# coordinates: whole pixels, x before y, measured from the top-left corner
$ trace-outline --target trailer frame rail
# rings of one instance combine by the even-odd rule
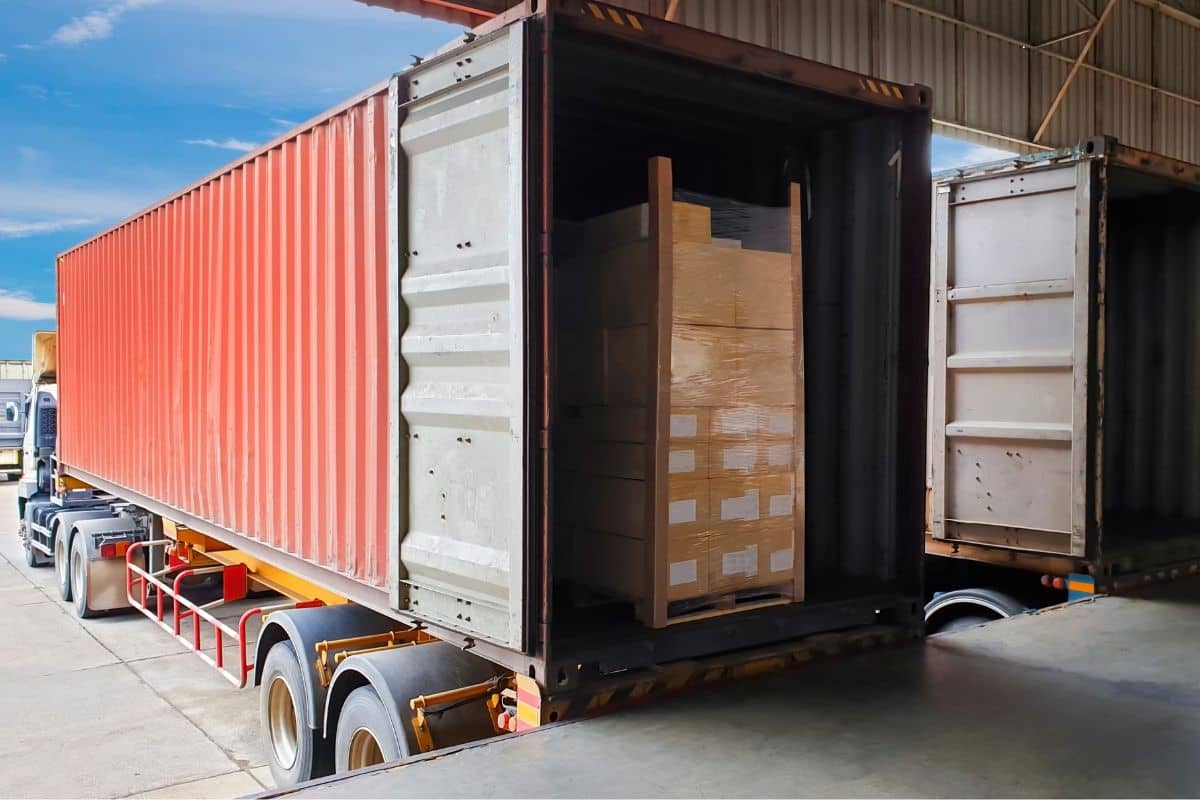
[[[242,613],[235,627],[215,616],[212,611],[219,607],[247,597],[248,573],[244,564],[222,565],[193,568],[171,560],[165,568],[153,572],[135,563],[135,557],[142,551],[157,547],[165,548],[176,544],[170,539],[131,543],[125,553],[126,567],[126,593],[129,604],[191,650],[237,688],[244,688],[255,667],[248,655],[248,626],[251,620],[279,610],[323,606],[322,600],[292,600],[251,608]],[[205,603],[196,603],[183,595],[183,584],[186,578],[221,573],[223,583],[222,598]],[[204,652],[202,632],[204,622],[212,627],[213,655]],[[231,666],[226,666],[225,651],[226,643],[236,643],[238,652],[237,661]],[[190,629],[183,624],[190,620]]]

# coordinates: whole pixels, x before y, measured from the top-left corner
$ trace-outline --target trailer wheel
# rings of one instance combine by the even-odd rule
[[[94,617],[98,614],[87,605],[88,591],[88,568],[89,564],[82,535],[77,535],[72,537],[70,561],[70,580],[72,597],[76,614],[79,618],[86,619]]]
[[[403,748],[381,699],[373,687],[366,684],[352,691],[346,699],[338,719],[335,744],[335,763],[337,774],[397,760],[407,755]]]
[[[988,589],[968,588],[937,594],[925,607],[925,623],[927,635],[959,630],[992,621],[1011,617],[1023,613],[1027,607],[1018,600],[999,591]]]
[[[260,695],[260,722],[265,741],[269,765],[277,787],[292,786],[313,777],[315,747],[313,730],[306,724],[303,711],[304,687],[301,666],[291,643],[285,640],[277,643],[268,652],[262,672]]]
[[[72,598],[72,584],[70,566],[70,557],[66,549],[68,532],[64,532],[60,529],[55,537],[54,549],[55,553],[54,559],[60,598],[64,601],[70,602]]]

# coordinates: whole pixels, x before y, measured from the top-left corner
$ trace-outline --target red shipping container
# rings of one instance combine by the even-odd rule
[[[189,515],[379,589],[386,589],[389,551],[386,496],[392,468],[388,458],[387,145],[387,88],[382,86],[61,255],[58,262],[59,381],[60,397],[59,459],[74,473],[90,475]]]

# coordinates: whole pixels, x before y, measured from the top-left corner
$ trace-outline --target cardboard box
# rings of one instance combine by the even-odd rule
[[[585,473],[561,472],[558,480],[568,482],[560,494],[561,501],[558,516],[566,524],[574,527],[610,533],[630,538],[646,539],[646,485],[644,481],[592,475]]]
[[[672,330],[670,359],[671,365],[670,404],[682,406],[694,405],[699,406],[732,405],[739,390],[738,370],[740,362],[738,352],[740,330],[730,328],[674,324]]]
[[[709,590],[714,593],[735,591],[786,584],[792,580],[794,569],[793,532],[790,521],[785,523],[774,522],[765,524],[732,526],[715,531],[709,540]]]
[[[751,404],[712,408],[709,415],[709,439],[745,439],[767,437],[792,437],[795,433],[794,419],[795,411],[794,406],[766,406]]]
[[[667,549],[668,565],[667,570],[668,600],[673,601],[703,596],[709,592],[709,535],[704,531],[681,534],[669,535]]]
[[[718,525],[771,519],[776,520],[791,519],[794,511],[794,475],[789,472],[775,473],[737,477],[713,478],[709,480],[710,491],[709,502],[710,522]]]
[[[580,426],[593,441],[605,441],[642,443],[646,442],[647,426],[647,410],[643,407],[600,407],[580,408],[578,416],[563,420],[563,425]]]
[[[735,323],[735,275],[739,251],[706,243],[694,242],[680,242],[673,245],[671,267],[672,293],[672,320],[677,323],[733,327]]]
[[[605,349],[604,344],[604,332],[598,328],[576,328],[561,330],[558,350],[559,400],[562,405],[601,405],[605,399],[604,368]]]
[[[683,478],[703,479],[709,477],[709,444],[702,442],[670,442],[668,449],[668,475]]]
[[[735,295],[733,326],[745,328],[793,330],[793,303],[791,254],[754,250],[739,250],[732,261]]]
[[[650,229],[648,204],[640,204],[590,218],[583,223],[583,248],[594,251],[614,248],[620,244],[648,238]],[[674,241],[697,241],[706,242],[711,239],[711,213],[709,207],[685,202],[672,202],[672,228]]]
[[[706,530],[709,526],[710,518],[710,481],[687,476],[668,475],[668,535],[673,536]]]
[[[604,404],[608,406],[646,406],[649,396],[650,368],[651,362],[648,326],[641,326],[606,329],[604,333]]]
[[[755,437],[750,439],[736,439],[732,440],[712,439],[709,444],[709,478],[745,476],[790,470],[794,463],[795,441],[789,437]]]
[[[734,396],[736,404],[794,405],[796,381],[794,362],[794,338],[791,330],[756,330],[738,329],[735,364],[737,369],[737,376]]]
[[[669,431],[669,439],[673,442],[705,442],[709,441],[710,417],[710,409],[703,407],[692,407],[674,406],[670,408]]]
[[[642,325],[648,324],[653,313],[651,285],[655,279],[650,266],[650,243],[644,240],[619,245],[608,250],[594,254],[592,260],[596,270],[595,286],[597,293],[591,301],[600,303],[602,310],[600,315],[603,325],[611,327]]]
[[[646,590],[647,541],[592,530],[576,529],[574,533],[574,558],[573,569],[575,578],[579,583],[625,599],[636,601],[644,597]]]
[[[564,428],[560,433],[557,464],[559,468],[590,475],[624,478],[632,480],[645,480],[647,463],[646,445],[642,444],[619,442],[593,441],[577,429]]]

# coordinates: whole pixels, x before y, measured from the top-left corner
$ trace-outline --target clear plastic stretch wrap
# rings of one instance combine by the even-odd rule
[[[671,614],[752,595],[794,600],[797,454],[803,451],[796,416],[797,370],[794,275],[788,207],[764,207],[677,191],[670,208],[671,246],[652,241],[652,208],[645,203],[558,228],[566,255],[559,261],[559,445],[557,462],[559,546],[572,552],[574,581],[642,603],[660,586]],[[646,448],[664,449],[666,469],[655,492],[647,491],[647,477],[656,462]],[[653,319],[666,326],[666,311],[652,307],[656,284],[670,289],[669,334],[654,329]],[[669,406],[668,431],[656,431],[650,418],[662,404]],[[666,538],[665,559],[658,564],[647,553],[657,538]],[[658,372],[668,364],[669,380]]]

